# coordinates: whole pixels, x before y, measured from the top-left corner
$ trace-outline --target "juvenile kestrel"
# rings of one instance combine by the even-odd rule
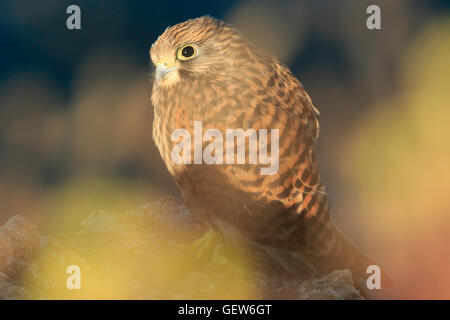
[[[295,270],[306,264],[313,271],[319,273],[348,268],[352,271],[356,285],[365,283],[367,265],[374,264],[342,235],[331,222],[328,201],[319,177],[314,145],[319,133],[318,112],[299,80],[295,78],[288,68],[275,58],[252,45],[233,27],[221,21],[208,17],[202,17],[178,24],[167,29],[151,47],[150,54],[156,69],[152,95],[154,110],[153,137],[157,146],[187,205],[200,221],[215,229],[232,242],[249,244],[258,248],[288,270]],[[201,121],[203,131],[213,128],[220,130],[225,138],[227,129],[279,129],[279,170],[274,174],[261,175],[262,163],[229,164],[185,163],[175,163],[171,154],[178,141],[173,141],[172,133],[178,129],[185,129],[194,137],[194,121]],[[267,134],[268,150],[271,148],[271,134]],[[246,144],[246,160],[249,159],[249,148]]]

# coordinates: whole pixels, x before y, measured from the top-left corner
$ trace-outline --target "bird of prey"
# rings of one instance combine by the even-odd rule
[[[287,270],[291,271],[305,265],[314,272],[321,274],[338,269],[350,268],[357,285],[365,286],[366,268],[374,263],[343,236],[330,220],[330,210],[326,194],[320,180],[314,146],[319,134],[318,112],[302,85],[286,66],[271,55],[254,46],[231,25],[210,17],[200,17],[167,28],[151,47],[149,56],[156,67],[151,99],[154,109],[153,138],[169,171],[173,177],[187,206],[201,222],[211,227],[235,244],[244,243],[256,247]],[[260,174],[264,163],[230,163],[223,160],[211,163],[189,161],[181,163],[173,160],[173,150],[179,142],[172,135],[179,129],[185,129],[194,137],[196,121],[201,123],[203,132],[210,129],[220,130],[226,138],[226,130],[240,128],[244,130],[277,129],[279,138],[278,171],[273,174]],[[274,131],[265,138],[269,150],[272,143],[271,137]],[[246,144],[246,159],[249,160],[250,147]],[[203,139],[201,148],[207,143]]]

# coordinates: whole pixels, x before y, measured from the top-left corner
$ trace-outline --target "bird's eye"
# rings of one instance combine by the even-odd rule
[[[194,47],[191,45],[186,45],[179,49],[177,53],[177,58],[180,60],[185,61],[194,58],[196,53]]]

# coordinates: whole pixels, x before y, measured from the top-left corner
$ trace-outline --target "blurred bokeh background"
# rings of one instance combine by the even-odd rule
[[[231,22],[254,43],[278,56],[302,82],[320,111],[321,135],[317,145],[322,177],[327,187],[336,224],[364,250],[382,264],[401,289],[401,298],[450,298],[450,124],[450,3],[445,0],[416,1],[412,0],[381,1],[353,0],[295,0],[173,1],[169,2],[100,0],[72,1],[53,0],[37,1],[14,0],[0,2],[0,225],[15,213],[25,215],[45,233],[69,230],[96,209],[121,211],[177,191],[152,141],[151,79],[148,52],[151,45],[167,26],[206,14]],[[75,3],[81,7],[81,30],[66,29],[66,7]],[[371,3],[381,6],[381,30],[368,30],[366,9]]]

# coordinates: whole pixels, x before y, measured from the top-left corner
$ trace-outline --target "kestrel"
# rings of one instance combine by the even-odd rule
[[[156,68],[151,100],[154,107],[153,138],[188,207],[200,221],[216,230],[233,243],[240,244],[244,242],[266,253],[270,258],[290,271],[306,266],[318,274],[348,268],[352,271],[356,285],[365,284],[367,266],[375,264],[345,238],[330,221],[330,209],[324,188],[320,181],[314,145],[319,133],[318,112],[302,85],[289,69],[275,58],[249,43],[238,31],[228,24],[210,17],[201,17],[167,28],[152,46],[150,52],[151,59]],[[278,129],[279,137],[278,171],[274,174],[261,175],[262,163],[229,164],[224,161],[220,164],[194,163],[175,163],[171,155],[178,142],[173,140],[173,131],[183,128],[195,136],[194,124],[201,120],[203,133],[208,129],[218,129],[225,138],[227,129]],[[268,133],[267,143],[270,150],[272,139]],[[250,157],[247,151],[246,160]]]

